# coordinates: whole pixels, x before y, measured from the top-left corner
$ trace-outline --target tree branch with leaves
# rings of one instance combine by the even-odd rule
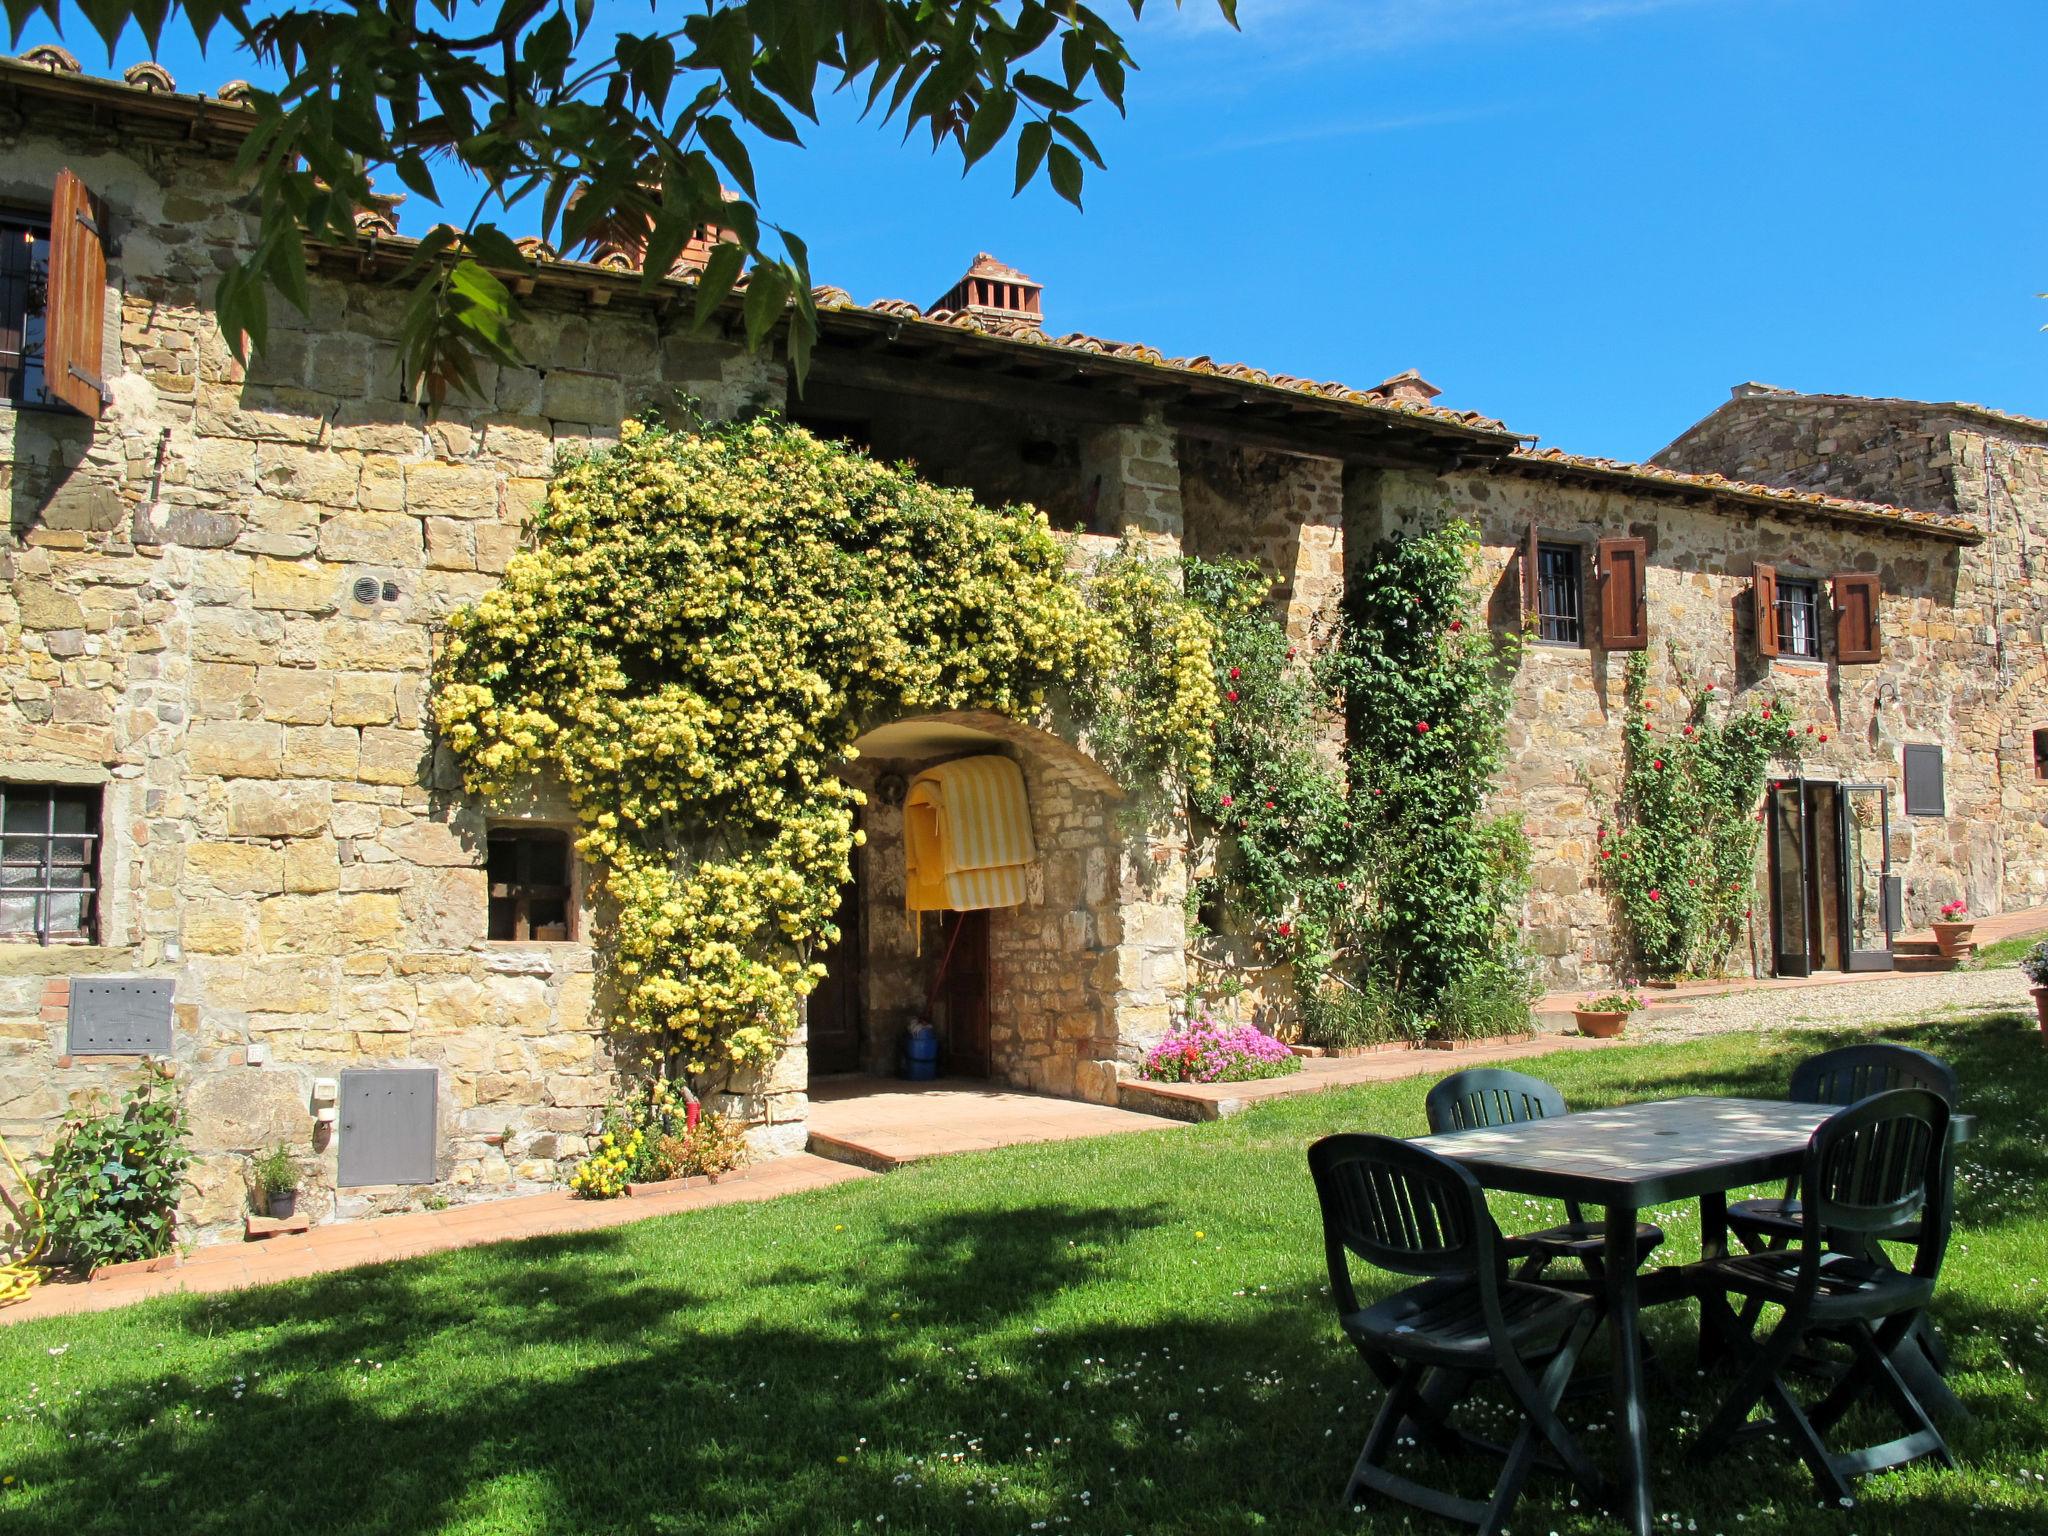
[[[864,115],[957,148],[965,171],[1006,143],[1014,145],[1016,192],[1042,177],[1079,208],[1086,165],[1104,165],[1080,115],[1099,100],[1121,113],[1132,59],[1121,33],[1088,6],[1051,0],[704,0],[693,6],[651,2],[648,30],[598,34],[594,0],[355,0],[337,7],[248,5],[244,0],[80,0],[78,10],[112,49],[132,24],[154,53],[169,26],[186,25],[203,47],[224,24],[239,48],[285,83],[246,96],[256,120],[240,156],[260,219],[254,242],[224,272],[215,301],[223,333],[263,350],[273,290],[303,311],[308,303],[309,244],[355,238],[354,214],[375,202],[374,183],[386,173],[438,205],[444,185],[468,176],[484,189],[465,223],[439,225],[417,247],[400,361],[426,400],[475,387],[477,358],[517,361],[520,306],[507,279],[530,265],[507,223],[532,216],[539,238],[570,254],[610,241],[635,250],[649,285],[667,278],[693,235],[722,235],[696,280],[696,323],[703,327],[744,281],[743,322],[749,347],[762,347],[787,317],[786,346],[801,379],[818,332],[805,242],[764,213],[748,140],[802,144],[801,123],[817,124],[820,91],[854,94]],[[3,0],[14,42],[38,15],[64,28],[63,0]],[[1233,23],[1237,0],[1215,0]],[[1135,23],[1146,0],[1126,0]]]

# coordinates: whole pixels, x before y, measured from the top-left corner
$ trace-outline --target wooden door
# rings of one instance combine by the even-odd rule
[[[852,863],[852,877],[844,887],[834,921],[842,936],[823,956],[827,974],[810,995],[807,1006],[810,1073],[818,1075],[859,1071],[863,1028],[863,936],[862,861],[856,849]]]
[[[992,1069],[990,1018],[991,992],[990,971],[989,914],[986,910],[944,913],[940,941],[941,953],[947,956],[946,969],[935,997],[937,1018],[942,1037],[942,1067],[948,1075],[988,1077]]]
[[[1810,975],[1807,858],[1801,781],[1793,780],[1776,781],[1770,793],[1770,880],[1774,973],[1781,977]]]

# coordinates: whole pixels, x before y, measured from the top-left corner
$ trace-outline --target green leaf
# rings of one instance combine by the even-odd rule
[[[1075,111],[1085,104],[1084,99],[1046,77],[1026,72],[1015,76],[1014,85],[1018,92],[1039,106],[1055,111]]]
[[[990,152],[1007,134],[1017,109],[1017,97],[1009,91],[997,90],[988,95],[974,113],[969,123],[965,139],[963,173]]]
[[[753,168],[749,153],[728,119],[722,116],[712,115],[699,119],[697,127],[707,146],[749,199],[758,199]]]
[[[693,327],[701,333],[707,326],[730,292],[742,269],[746,255],[741,246],[732,242],[722,241],[715,244],[698,281]]]
[[[1023,127],[1018,138],[1016,175],[1013,195],[1022,191],[1036,175],[1048,152],[1052,138],[1051,130],[1044,122],[1034,121]]]
[[[780,265],[762,263],[755,266],[749,277],[743,308],[747,342],[750,349],[758,349],[782,314],[790,291],[790,281]]]
[[[1049,150],[1048,168],[1049,176],[1055,191],[1078,209],[1082,206],[1081,196],[1084,173],[1081,161],[1073,152],[1062,145],[1053,145]]]
[[[1098,168],[1106,169],[1103,161],[1090,138],[1080,126],[1069,117],[1058,115],[1050,119],[1053,131],[1070,142]]]

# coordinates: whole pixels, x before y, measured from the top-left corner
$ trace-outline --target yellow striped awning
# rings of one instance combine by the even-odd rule
[[[1025,874],[1036,855],[1022,770],[1008,758],[990,755],[956,760],[924,770],[912,782],[905,798],[906,904],[909,911],[944,910],[962,911],[1018,905],[1025,899]]]

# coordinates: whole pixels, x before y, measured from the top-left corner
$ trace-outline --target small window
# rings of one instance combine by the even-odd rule
[[[1780,655],[1817,660],[1821,654],[1819,629],[1818,582],[1781,577],[1776,584],[1777,635]]]
[[[1538,635],[1541,640],[1570,645],[1583,644],[1581,552],[1577,545],[1539,544],[1537,565]]]
[[[14,404],[46,404],[49,400],[44,377],[45,325],[49,288],[50,243],[48,222],[0,213],[0,398]]]
[[[48,944],[91,944],[97,940],[98,855],[100,838],[100,792],[94,788],[17,784],[0,785],[0,939]]]
[[[2032,733],[2034,775],[2037,780],[2048,781],[2048,728],[2036,728]]]
[[[488,835],[489,939],[504,942],[559,941],[573,938],[570,834],[554,828],[493,828]]]

